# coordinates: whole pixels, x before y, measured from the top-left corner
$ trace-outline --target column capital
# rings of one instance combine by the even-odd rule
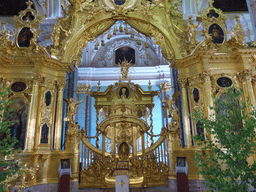
[[[66,85],[66,80],[57,80],[57,85],[60,91],[63,91]]]
[[[189,77],[188,80],[188,82],[190,86],[194,86],[197,82],[198,80],[198,76],[192,76],[194,77]]]
[[[187,83],[187,78],[179,78],[178,81],[182,88],[186,88],[185,87]]]
[[[81,84],[77,86],[77,94],[86,94],[91,91],[91,85],[83,84]]]
[[[50,90],[53,89],[54,89],[54,81],[47,79],[43,80],[45,81],[41,81],[41,82],[44,87],[44,88],[49,90],[50,88]]]
[[[210,81],[210,76],[211,78],[210,73],[210,72],[205,70],[200,73],[202,74],[199,74],[199,76],[202,80],[206,81]]]
[[[237,73],[238,76],[241,81],[251,81],[252,79],[252,75],[251,70],[245,69],[247,70],[244,70],[240,72]]]
[[[34,73],[32,77],[33,81],[34,86],[35,85],[39,85],[41,82],[42,84],[43,78],[39,73]]]

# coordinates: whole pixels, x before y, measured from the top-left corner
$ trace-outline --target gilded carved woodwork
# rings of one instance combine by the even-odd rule
[[[91,93],[91,96],[95,98],[95,102],[97,127],[96,128],[97,132],[95,136],[86,136],[84,129],[80,133],[80,137],[84,146],[82,152],[86,156],[93,157],[93,160],[87,159],[83,169],[80,174],[81,178],[81,182],[78,188],[106,188],[113,187],[115,183],[115,178],[113,174],[116,168],[117,161],[127,161],[129,165],[130,186],[138,187],[163,186],[168,184],[168,172],[169,168],[166,161],[167,148],[163,147],[165,141],[169,136],[172,142],[176,142],[176,147],[180,146],[179,135],[179,126],[180,128],[179,117],[176,106],[174,107],[174,101],[179,95],[179,93],[175,94],[172,100],[166,99],[170,109],[169,113],[172,120],[167,129],[163,127],[160,135],[153,135],[152,112],[154,106],[153,101],[154,96],[159,94],[155,91],[143,91],[140,86],[133,83],[129,82],[126,77],[114,85],[110,85],[104,92],[100,92],[100,89]],[[92,146],[86,138],[97,138],[102,134],[102,149],[98,149],[99,141],[96,140],[96,147]],[[105,138],[111,139],[111,149],[109,154],[105,150]],[[146,134],[151,140],[151,146],[145,149],[145,142]],[[137,151],[137,141],[142,139],[142,150]],[[160,137],[157,142],[153,143],[153,137]],[[142,118],[148,119],[151,116],[149,123]],[[101,122],[99,116],[103,117]],[[169,130],[171,135],[167,135]]]
[[[71,5],[68,6],[66,10],[67,14],[65,18],[60,18],[53,30],[52,39],[54,43],[54,47],[51,52],[58,58],[66,62],[72,62],[77,65],[79,65],[79,61],[83,50],[89,41],[93,40],[106,31],[118,20],[125,20],[130,25],[138,31],[150,37],[155,37],[156,42],[162,49],[162,53],[170,62],[174,57],[179,58],[184,54],[182,48],[182,43],[186,34],[187,23],[183,19],[177,8],[179,2],[173,1],[155,1],[151,2],[129,0],[133,3],[126,3],[122,6],[115,6],[112,1],[104,0],[95,2],[89,1],[82,2],[73,0],[75,1],[70,1]]]

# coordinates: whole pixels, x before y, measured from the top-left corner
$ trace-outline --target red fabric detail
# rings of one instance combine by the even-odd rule
[[[178,192],[189,192],[189,188],[187,175],[184,173],[177,173],[177,184]]]
[[[58,192],[69,192],[70,190],[70,175],[62,175],[60,179],[59,180]]]

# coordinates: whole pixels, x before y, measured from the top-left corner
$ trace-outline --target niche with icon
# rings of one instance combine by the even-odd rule
[[[223,43],[224,39],[224,33],[222,29],[219,25],[215,23],[216,24],[212,24],[209,28],[209,33],[211,37],[212,35],[212,42],[216,44],[220,44]]]
[[[48,142],[49,128],[46,123],[42,126],[41,132],[41,136],[40,143],[42,143],[47,144]]]
[[[20,32],[18,36],[18,46],[21,47],[29,47],[31,39],[33,38],[33,34],[30,29],[31,28],[25,27],[20,31]]]

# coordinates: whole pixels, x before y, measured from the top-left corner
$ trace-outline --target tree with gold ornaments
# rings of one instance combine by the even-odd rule
[[[246,103],[242,101],[242,91],[229,88],[222,98],[215,98],[214,107],[210,107],[212,113],[208,119],[202,112],[197,111],[192,115],[197,124],[200,128],[205,130],[204,134],[200,134],[192,137],[197,145],[200,146],[200,151],[195,154],[195,163],[199,170],[197,173],[205,177],[205,184],[208,189],[222,192],[247,191],[250,185],[250,184],[256,189],[256,162],[251,160],[254,155],[255,157],[256,145],[256,109],[247,101]]]

